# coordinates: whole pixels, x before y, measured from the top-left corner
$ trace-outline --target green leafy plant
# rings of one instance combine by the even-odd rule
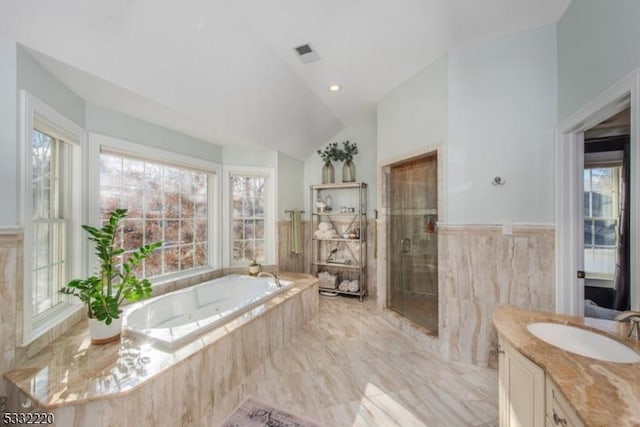
[[[115,240],[122,228],[122,223],[127,214],[127,209],[117,209],[112,211],[108,220],[100,229],[82,224],[82,228],[89,233],[88,239],[95,243],[95,252],[100,262],[97,274],[91,276],[85,279],[73,279],[60,292],[78,297],[86,305],[88,317],[103,321],[108,325],[115,319],[119,318],[120,306],[125,300],[136,301],[151,296],[151,282],[147,279],[138,279],[134,272],[135,268],[149,255],[163,243],[157,242],[143,246],[132,252],[126,260],[122,259],[122,267],[117,268],[121,257],[124,253],[124,249],[117,246]]]
[[[353,160],[353,158],[357,153],[358,155],[358,150],[357,143],[351,143],[347,140],[347,141],[343,142],[343,149],[339,151],[341,151],[341,156],[340,160],[349,161]]]
[[[322,150],[318,150],[317,152],[320,156],[325,164],[329,164],[332,161],[338,161],[342,159],[342,153],[338,146],[339,145],[335,142],[329,144]]]

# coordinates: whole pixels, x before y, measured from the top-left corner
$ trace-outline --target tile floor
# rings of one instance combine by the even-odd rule
[[[241,398],[250,395],[328,426],[448,426],[498,426],[498,394],[497,371],[448,361],[416,343],[407,335],[386,323],[373,301],[358,302],[357,299],[320,297],[320,314],[285,346],[262,364],[237,390]]]

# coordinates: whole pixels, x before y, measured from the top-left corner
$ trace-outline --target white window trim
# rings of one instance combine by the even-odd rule
[[[33,205],[32,200],[32,183],[31,152],[32,134],[36,118],[41,128],[54,136],[63,140],[72,147],[72,163],[71,182],[73,183],[70,203],[71,208],[67,233],[67,252],[66,259],[69,260],[68,273],[71,277],[78,277],[85,273],[84,243],[79,232],[83,219],[83,196],[85,192],[85,181],[86,171],[84,160],[86,134],[83,128],[64,116],[42,101],[22,89],[20,95],[20,163],[21,167],[20,184],[20,217],[24,231],[23,252],[23,298],[22,343],[27,345],[83,308],[81,303],[76,298],[69,298],[67,302],[43,317],[38,323],[34,323],[32,301],[32,231],[31,222]]]
[[[111,137],[96,133],[89,132],[89,152],[88,165],[91,172],[88,181],[88,223],[98,226],[100,222],[100,204],[99,200],[100,188],[99,172],[100,168],[100,153],[105,150],[146,160],[192,169],[197,169],[210,174],[208,185],[208,211],[212,214],[209,218],[208,237],[208,267],[196,268],[174,273],[159,276],[151,280],[153,286],[165,283],[169,280],[177,280],[219,268],[221,263],[219,240],[215,237],[220,235],[220,203],[221,191],[219,178],[221,166],[220,164],[188,156]],[[92,253],[88,253],[91,265],[95,265],[95,257]]]
[[[274,168],[266,167],[243,166],[237,165],[224,165],[222,177],[222,207],[223,231],[222,235],[223,255],[223,265],[226,267],[235,267],[242,266],[242,264],[233,264],[232,257],[231,239],[232,229],[231,225],[230,180],[230,175],[246,175],[250,176],[262,175],[267,177],[265,215],[265,264],[270,265],[276,263],[275,249],[276,247],[275,222],[276,202],[276,176]]]

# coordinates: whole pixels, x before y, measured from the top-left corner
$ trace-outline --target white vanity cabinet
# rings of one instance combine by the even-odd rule
[[[548,427],[583,427],[584,425],[573,411],[564,397],[557,389],[551,380],[547,376],[546,383],[546,402],[547,424]]]
[[[501,427],[545,427],[545,373],[540,367],[521,354],[501,337],[499,343],[500,350],[499,357],[499,419]]]
[[[583,424],[551,380],[545,374],[544,370],[519,352],[503,338],[499,337],[499,422],[501,427],[583,427]]]

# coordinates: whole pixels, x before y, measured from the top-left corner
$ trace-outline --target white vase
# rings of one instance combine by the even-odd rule
[[[248,269],[251,276],[257,276],[260,271],[260,266],[259,264],[257,265],[249,265]]]
[[[112,320],[111,324],[107,325],[104,321],[99,321],[90,317],[88,320],[89,324],[89,330],[92,344],[104,344],[118,340],[120,337],[122,325],[122,315],[120,318]]]

